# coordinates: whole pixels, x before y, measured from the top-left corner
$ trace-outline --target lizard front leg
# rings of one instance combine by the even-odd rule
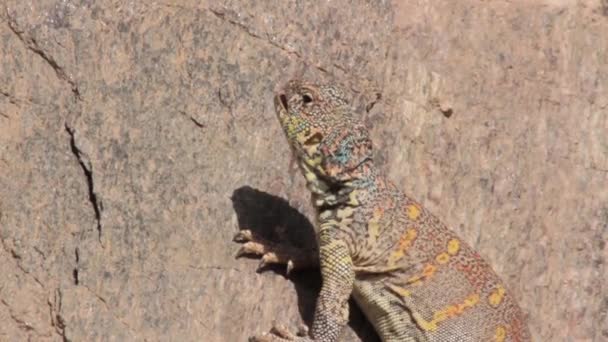
[[[339,238],[338,229],[332,225],[322,225],[319,234],[320,256],[320,261],[323,284],[321,290],[317,303],[312,329],[312,336],[314,341],[325,342],[332,342],[337,341],[340,334],[348,320],[349,312],[348,300],[352,292],[355,276],[353,265],[348,246],[344,240]]]
[[[293,270],[298,270],[310,268],[319,268],[319,263],[317,246],[296,247],[290,244],[286,236],[282,236],[281,242],[274,242],[259,236],[250,230],[244,229],[235,234],[232,240],[243,244],[237,253],[236,258],[245,255],[252,255],[261,257],[260,265],[258,267],[258,271],[270,264],[282,264],[286,265],[286,273],[288,274]]]
[[[322,342],[336,342],[348,319],[349,311],[348,300],[352,291],[355,276],[348,246],[344,240],[338,238],[336,228],[331,225],[322,225],[319,234],[319,257],[323,284],[317,301],[311,334],[312,338],[297,337],[280,327],[275,327],[272,335],[266,334],[251,338],[256,342],[277,342],[292,341],[303,342],[307,341]]]

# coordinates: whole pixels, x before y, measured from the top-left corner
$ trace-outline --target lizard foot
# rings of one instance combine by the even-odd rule
[[[249,338],[249,342],[288,342],[286,341],[295,342],[314,342],[313,340],[307,337],[303,337],[308,335],[308,330],[306,326],[300,326],[299,330],[297,335],[295,335],[282,325],[275,325],[271,330],[271,332]]]
[[[246,255],[262,256],[258,270],[270,264],[286,265],[288,275],[292,270],[318,267],[318,255],[316,249],[307,249],[299,248],[294,246],[281,244],[270,241],[256,235],[250,230],[242,230],[235,234],[233,241],[238,242],[243,244],[236,254],[236,258]]]

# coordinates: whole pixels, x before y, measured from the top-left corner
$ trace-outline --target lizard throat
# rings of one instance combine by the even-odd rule
[[[312,205],[320,212],[329,209],[346,206],[353,207],[359,207],[364,200],[370,198],[369,194],[373,193],[378,184],[375,171],[367,165],[360,165],[354,172],[363,177],[359,178],[354,178],[348,181],[335,181],[318,170],[318,165],[313,166],[298,157],[298,163],[307,183],[307,187],[311,193]]]

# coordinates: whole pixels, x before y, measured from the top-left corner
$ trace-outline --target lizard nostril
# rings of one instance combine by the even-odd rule
[[[279,98],[282,105],[285,110],[289,109],[288,108],[287,99],[285,95],[283,94],[279,95]]]

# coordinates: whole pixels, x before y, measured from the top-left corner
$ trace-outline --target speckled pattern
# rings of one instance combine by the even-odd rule
[[[501,281],[488,264],[460,238],[418,203],[405,195],[381,175],[374,164],[372,144],[367,131],[342,88],[334,85],[322,85],[292,80],[274,97],[277,114],[312,195],[312,202],[317,211],[319,255],[323,285],[318,299],[311,333],[312,341],[327,342],[337,341],[348,317],[348,299],[351,293],[383,341],[465,341],[526,342],[531,340],[527,324],[520,309]],[[267,334],[254,338],[254,342],[295,340],[280,333],[274,336]],[[272,256],[272,249],[264,252]],[[308,339],[294,338],[300,342]]]

